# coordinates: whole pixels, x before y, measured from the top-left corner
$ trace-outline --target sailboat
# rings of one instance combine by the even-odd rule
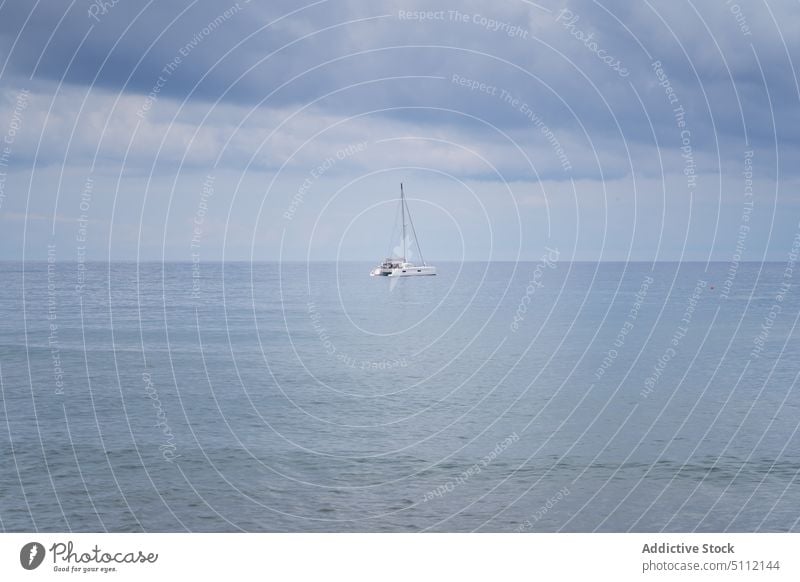
[[[404,277],[417,276],[425,276],[436,275],[436,267],[428,265],[425,263],[407,203],[404,194],[403,185],[401,182],[400,187],[400,202],[402,218],[402,257],[392,257],[384,259],[382,263],[370,272],[370,276]],[[415,265],[407,260],[408,256],[407,232],[406,217],[408,218],[416,247],[420,255],[422,265]]]

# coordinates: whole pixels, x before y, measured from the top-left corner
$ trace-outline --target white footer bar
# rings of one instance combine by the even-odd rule
[[[241,580],[356,581],[495,580],[726,580],[800,581],[800,534],[319,534],[57,534],[0,534],[0,580],[193,580]]]

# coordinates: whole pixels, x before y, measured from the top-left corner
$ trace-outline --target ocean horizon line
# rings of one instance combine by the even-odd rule
[[[86,264],[220,264],[331,264],[341,263],[354,264],[375,263],[375,261],[355,259],[337,260],[274,260],[266,259],[250,260],[242,259],[208,260],[194,261],[187,259],[147,259],[143,260],[129,259],[88,259],[80,262]],[[560,260],[559,263],[570,264],[652,264],[656,265],[671,264],[732,264],[731,260],[599,260],[593,260],[579,259],[577,260]],[[538,263],[541,259],[520,259],[513,260],[436,260],[435,264],[457,264],[461,263],[476,264],[488,264]],[[48,259],[0,259],[0,264],[48,264]],[[739,260],[735,264],[783,264],[786,260]],[[79,261],[71,259],[55,261],[57,263],[75,263]]]

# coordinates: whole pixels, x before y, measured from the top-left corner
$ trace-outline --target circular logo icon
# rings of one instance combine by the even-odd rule
[[[20,562],[23,568],[27,570],[33,570],[40,566],[44,559],[45,555],[45,549],[43,545],[37,542],[30,542],[23,546],[20,552]]]

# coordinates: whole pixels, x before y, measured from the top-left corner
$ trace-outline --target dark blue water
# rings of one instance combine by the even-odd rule
[[[88,264],[84,273],[73,262],[0,264],[0,397],[0,526],[3,530],[144,531],[762,531],[800,531],[800,405],[797,325],[800,298],[785,264],[741,264],[732,276],[728,264],[578,264],[544,263],[440,264],[438,277],[393,280],[368,278],[369,264]]]

